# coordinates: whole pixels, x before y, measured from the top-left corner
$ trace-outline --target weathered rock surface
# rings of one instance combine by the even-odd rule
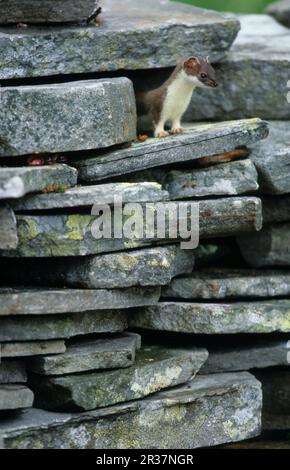
[[[83,186],[69,189],[62,193],[52,193],[29,196],[18,201],[14,206],[14,210],[18,211],[35,210],[41,210],[90,206],[97,204],[112,204],[120,198],[123,203],[134,202],[151,202],[169,200],[169,194],[160,187],[162,186],[157,183],[114,183],[90,186]]]
[[[0,364],[0,384],[19,383],[25,383],[27,379],[27,377],[24,365],[22,363],[13,361],[2,361]],[[0,353],[1,351],[1,346],[0,348]]]
[[[238,238],[238,242],[242,255],[248,264],[255,267],[274,266],[290,266],[290,224],[285,222],[285,224],[266,226],[258,234],[252,234],[244,235]]]
[[[173,279],[168,287],[164,287],[162,291],[162,297],[166,298],[183,299],[210,299],[241,298],[261,298],[290,296],[290,272],[284,271],[253,270],[241,269],[221,269],[209,268],[202,270],[197,270],[188,275]]]
[[[188,381],[192,376],[196,374],[207,358],[207,351],[203,349],[197,350],[166,349],[156,346],[150,346],[142,348],[137,355],[135,364],[129,368],[110,371],[86,374],[68,375],[61,377],[31,377],[30,384],[36,395],[36,407],[52,410],[89,410],[131,400],[139,399],[167,387],[174,386]]]
[[[134,363],[136,350],[141,344],[141,337],[133,333],[126,333],[115,337],[104,339],[95,339],[75,340],[68,344],[65,354],[51,355],[29,359],[26,363],[27,369],[38,374],[51,375],[60,375],[99,369],[110,369],[125,368],[130,366]]]
[[[0,317],[0,342],[17,341],[24,341],[43,340],[59,338],[68,338],[76,336],[94,333],[114,333],[124,331],[127,327],[127,317],[125,311],[106,311],[79,313],[75,315],[68,314],[56,315],[26,316]]]
[[[13,211],[10,207],[5,205],[6,206],[0,206],[0,250],[15,250],[18,245],[18,239],[17,224],[15,215]]]
[[[0,423],[0,446],[7,448],[84,448],[105,449],[143,448],[186,449],[211,446],[227,442],[240,441],[260,434],[262,397],[260,383],[249,373],[236,373],[234,374],[216,374],[209,376],[198,376],[192,381],[173,390],[162,391],[146,399],[81,414],[55,413],[35,409],[24,412],[19,418],[6,419]]]
[[[88,312],[90,311],[116,309],[133,307],[145,305],[151,305],[157,302],[160,296],[160,290],[157,288],[139,288],[136,287],[127,289],[98,290],[68,289],[39,289],[35,288],[27,289],[0,288],[0,316],[23,315],[40,315],[64,313]]]
[[[0,385],[0,410],[10,410],[26,408],[31,408],[33,401],[33,394],[31,390],[25,386],[21,385],[7,384],[9,385]]]
[[[80,2],[76,0],[47,0],[44,2],[41,0],[8,0],[10,1],[0,0],[1,19],[0,20],[0,24],[21,23],[53,23],[78,22],[87,20],[89,16],[93,13],[96,4],[96,0],[83,0]]]
[[[288,0],[281,0],[271,3],[266,9],[266,13],[267,13],[274,17],[277,21],[286,26],[290,27],[290,1]]]
[[[125,77],[110,79],[92,80],[55,84],[18,86],[1,88],[0,130],[0,156],[11,156],[35,153],[49,153],[101,148],[133,140],[136,134],[136,110],[134,93],[132,83]]]
[[[218,334],[251,333],[290,332],[290,300],[266,300],[268,301],[250,302],[220,303],[208,303],[160,302],[156,306],[148,307],[143,310],[136,310],[128,315],[128,320],[131,327],[153,330],[203,334]]]
[[[141,210],[142,214],[137,211],[134,220],[137,228],[130,238],[94,238],[91,231],[93,222],[98,220],[97,216],[80,214],[60,215],[17,215],[19,243],[16,251],[2,251],[1,256],[18,257],[38,257],[81,256],[136,248],[152,244],[153,241],[172,243],[175,239],[170,237],[169,227],[172,227],[173,221],[166,210],[163,218],[166,222],[165,238],[158,237],[157,225],[153,218],[157,213],[160,203],[146,203],[146,210]],[[250,231],[260,230],[262,226],[262,211],[260,199],[253,197],[238,197],[213,200],[203,200],[199,202],[200,238],[231,236]],[[171,213],[179,211],[183,202],[163,202],[163,209],[169,208]],[[191,207],[190,204],[187,208],[188,221],[191,222]],[[123,223],[131,219],[124,216]]]
[[[7,358],[34,356],[50,354],[59,354],[65,352],[66,348],[64,340],[35,341],[26,341],[2,343],[0,347],[1,351],[1,356]],[[9,329],[12,322],[4,322]],[[2,335],[2,340],[5,339],[5,334]]]
[[[0,79],[34,76],[40,76],[92,72],[100,72],[124,69],[141,69],[174,66],[181,58],[195,54],[204,56],[209,55],[215,61],[220,59],[230,47],[239,29],[239,21],[234,18],[227,18],[217,13],[160,0],[149,0],[145,3],[141,0],[124,0],[120,3],[113,0],[105,0],[105,21],[98,27],[68,27],[43,29],[37,28],[29,28],[25,30],[2,29],[0,37],[0,60],[1,68]]]
[[[259,119],[250,119],[244,120],[219,123],[209,123],[189,124],[185,133],[177,136],[172,136],[162,139],[151,138],[142,143],[133,143],[131,147],[118,150],[114,150],[106,154],[98,156],[94,158],[84,159],[74,163],[79,172],[79,178],[83,181],[92,182],[101,180],[154,167],[181,162],[190,161],[231,150],[239,146],[249,145],[268,136],[268,126],[266,122]]]
[[[65,164],[55,164],[53,165],[39,167],[35,166],[28,167],[0,168],[0,199],[20,198],[28,193],[39,192],[54,184],[56,188],[62,187],[73,186],[77,184],[77,170]]]
[[[263,220],[263,224],[278,224],[284,222],[290,222],[290,195],[283,195],[285,196],[268,197],[264,196],[262,200]]]

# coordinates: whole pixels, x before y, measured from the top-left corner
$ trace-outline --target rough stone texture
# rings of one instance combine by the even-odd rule
[[[17,383],[25,383],[27,379],[27,377],[24,365],[22,363],[13,361],[2,361],[0,365],[0,384]],[[1,351],[1,346],[0,348],[0,353]]]
[[[127,308],[146,305],[151,305],[157,302],[160,296],[160,290],[157,288],[139,288],[136,287],[127,289],[98,290],[68,289],[39,289],[35,288],[27,289],[0,288],[0,316],[23,315],[44,315],[49,314],[86,312],[107,309],[114,309]]]
[[[12,209],[8,206],[0,206],[0,250],[13,250],[17,248],[18,244],[18,238],[17,225],[15,215]]]
[[[75,336],[96,333],[114,333],[124,331],[127,327],[127,317],[125,311],[111,311],[106,311],[79,313],[76,315],[66,314],[51,316],[52,315],[30,316],[0,317],[0,342],[17,341],[24,341],[43,340],[59,338],[69,338]]]
[[[136,134],[136,112],[134,92],[132,84],[126,77],[112,79],[92,80],[56,84],[40,85],[16,86],[1,88],[0,128],[0,156],[13,156],[33,153],[60,152],[102,148],[133,140]]]
[[[203,349],[198,350],[165,349],[158,346],[152,346],[141,349],[137,355],[135,364],[128,368],[111,371],[86,374],[68,375],[61,377],[45,377],[35,376],[31,377],[30,384],[36,395],[35,407],[51,410],[89,410],[122,402],[138,399],[165,388],[183,383],[191,379],[198,371],[207,358],[207,351]]]
[[[279,271],[236,269],[216,269],[211,267],[207,269],[195,271],[191,274],[173,279],[168,287],[164,287],[162,291],[162,297],[166,298],[183,299],[214,299],[237,298],[261,298],[290,296],[290,272]]]
[[[111,369],[124,368],[134,365],[136,349],[141,345],[141,336],[131,333],[126,333],[115,337],[103,339],[92,339],[76,340],[68,344],[66,353],[57,355],[49,355],[41,357],[33,358],[26,362],[27,369],[38,374],[51,375],[60,375],[99,369]]]
[[[66,350],[65,342],[62,340],[38,341],[34,341],[30,342],[25,340],[26,341],[3,343],[0,346],[1,352],[1,356],[7,358],[34,356],[50,354],[60,354],[65,352]],[[4,322],[9,328],[13,321],[9,322]],[[3,332],[2,339],[6,340],[5,339],[5,335]]]
[[[266,12],[267,13],[274,17],[277,21],[286,26],[290,27],[290,1],[288,0],[280,0],[272,3],[267,7]]]
[[[96,0],[82,0],[80,1],[74,0],[10,0],[0,0],[0,9],[1,13],[0,24],[20,23],[47,23],[51,22],[53,23],[78,22],[87,20],[89,16],[93,13],[96,4]]]
[[[26,408],[31,408],[33,401],[33,395],[32,391],[25,386],[21,385],[7,384],[9,385],[0,385],[0,410],[12,410]]]
[[[88,207],[94,204],[114,204],[114,198],[122,198],[122,202],[151,202],[169,200],[169,195],[166,191],[162,190],[161,185],[153,182],[149,183],[144,182],[142,183],[113,183],[101,185],[89,186],[82,186],[66,190],[64,193],[52,193],[29,196],[18,201],[14,206],[14,210],[18,211],[27,210],[41,210],[66,208],[86,206]]]
[[[290,149],[289,145],[290,141],[290,129],[289,122],[277,121],[278,122],[271,121],[269,124],[270,133],[267,139],[251,146],[252,153],[251,158],[258,170],[260,191],[265,194],[271,194],[278,195],[290,192],[290,174],[289,170],[290,160]]]
[[[52,185],[56,185],[56,188],[61,187],[73,186],[77,184],[77,170],[65,164],[53,164],[55,165],[41,166],[5,168],[0,168],[0,199],[20,198],[28,193],[39,192]]]
[[[82,181],[91,182],[105,179],[154,167],[187,161],[192,161],[203,157],[225,152],[233,149],[239,146],[249,145],[268,136],[268,126],[266,122],[259,119],[250,119],[244,120],[219,123],[207,123],[191,124],[186,127],[186,133],[176,136],[172,136],[162,139],[151,138],[142,143],[133,143],[131,147],[119,150],[114,150],[102,156],[100,155],[94,158],[84,159],[74,163],[79,172],[79,177]]]
[[[5,277],[6,282],[19,283],[23,285],[42,285],[58,287],[62,286],[79,287],[90,289],[111,289],[130,287],[138,285],[142,286],[167,285],[173,277],[180,274],[192,272],[194,264],[193,250],[182,250],[178,245],[162,246],[103,255],[86,257],[78,257],[65,259],[61,258],[51,258],[45,260],[45,267],[42,260],[34,259],[18,259],[0,260],[0,271],[4,271],[0,277],[1,281]]]
[[[127,449],[137,448],[160,449],[189,449],[216,445],[227,442],[240,441],[260,434],[262,396],[260,383],[248,373],[236,373],[234,374],[216,374],[209,376],[198,376],[192,381],[173,390],[162,391],[149,398],[125,404],[81,414],[68,414],[47,412],[34,409],[24,413],[18,418],[6,419],[0,423],[0,446],[7,448],[62,448]]]
[[[136,310],[128,315],[129,326],[133,327],[142,328],[150,330],[168,331],[177,332],[203,334],[219,334],[252,333],[290,332],[290,300],[266,300],[268,301],[248,302],[222,303],[208,303],[161,302],[155,306],[145,308],[144,310]]]
[[[263,220],[263,224],[276,224],[284,222],[290,222],[290,195],[283,195],[285,196],[268,197],[264,196],[262,200]]]
[[[169,230],[165,231],[165,238],[157,237],[157,225],[150,222],[158,209],[158,203],[147,203],[146,208],[143,212],[144,220],[137,211],[135,219],[138,232],[133,233],[131,238],[105,238],[95,239],[92,235],[91,230],[92,224],[99,217],[81,214],[59,215],[17,215],[19,243],[17,250],[3,251],[0,255],[11,257],[38,257],[81,256],[141,247],[152,244],[153,241],[170,242],[174,241],[170,236]],[[245,232],[260,230],[262,226],[262,211],[260,199],[253,197],[238,197],[213,200],[203,200],[199,202],[200,238],[230,236]],[[179,210],[181,202],[163,203],[165,208]],[[172,219],[166,214],[165,218],[167,227],[172,226]],[[191,219],[190,206],[188,208],[187,217]],[[154,231],[154,237],[146,238],[146,233],[151,235]],[[123,223],[131,218],[124,215]],[[152,215],[145,219],[147,214]]]
[[[120,3],[113,0],[106,0],[104,16],[105,20],[100,26],[53,28],[43,30],[38,28],[29,28],[25,30],[6,29],[2,28],[0,36],[0,79],[33,76],[42,76],[77,73],[110,71],[124,69],[142,69],[173,66],[183,57],[190,56],[194,53],[203,56],[210,55],[212,60],[219,60],[230,47],[239,29],[239,21],[234,18],[227,18],[217,13],[161,0],[149,0],[145,3],[141,0],[124,0]]]
[[[242,255],[248,264],[255,267],[276,266],[290,266],[290,223],[277,225],[269,226],[262,229],[260,233],[254,234],[244,235],[238,238],[238,242]]]

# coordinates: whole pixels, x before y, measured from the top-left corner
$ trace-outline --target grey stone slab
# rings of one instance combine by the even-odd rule
[[[8,385],[0,385],[0,410],[12,410],[25,408],[29,408],[32,406],[34,397],[32,391],[28,388],[23,385],[6,384]]]
[[[27,377],[25,368],[23,363],[14,361],[2,361],[0,364],[0,384],[19,383],[24,383],[27,381]],[[0,354],[1,352],[1,346],[0,348]]]
[[[283,223],[285,224],[273,225],[264,227],[259,233],[240,236],[237,240],[242,254],[247,263],[251,266],[255,267],[278,266],[290,266],[290,223]]]
[[[113,230],[111,230],[112,238],[94,238],[91,231],[93,222],[97,221],[98,217],[84,214],[54,215],[17,215],[19,243],[16,251],[2,251],[1,255],[7,257],[49,257],[80,256],[132,249],[152,244],[154,242],[165,243],[171,243],[177,239],[171,237],[169,230],[165,230],[165,237],[158,236],[156,220],[154,219],[160,208],[160,203],[147,203],[141,212],[136,210],[135,224],[137,228],[130,238],[113,238]],[[260,199],[253,197],[235,197],[212,200],[203,200],[199,202],[199,218],[200,238],[231,236],[246,232],[260,230],[262,226],[262,211]],[[167,215],[161,219],[166,221],[167,228],[173,224],[173,219],[169,217],[166,209],[170,209],[170,213],[178,213],[183,202],[164,202],[161,208]],[[191,221],[191,206],[188,204],[186,217]],[[123,224],[131,219],[123,214]]]
[[[11,0],[8,2],[4,0],[0,0],[0,7],[1,13],[0,24],[23,23],[55,23],[76,22],[85,21],[93,12],[97,3],[96,0],[84,0],[80,1],[74,0]]]
[[[105,154],[87,159],[82,159],[74,163],[79,173],[80,180],[88,182],[93,182],[154,167],[188,161],[192,161],[207,156],[222,153],[243,145],[248,145],[268,136],[268,126],[266,122],[259,119],[249,119],[218,123],[204,123],[190,124],[186,125],[186,132],[177,136],[172,136],[162,139],[150,138],[142,143],[133,143],[131,147],[119,150],[114,150]]]
[[[17,248],[18,244],[18,235],[16,218],[14,213],[12,209],[8,206],[4,205],[5,206],[0,206],[0,250],[13,250]]]
[[[239,29],[239,21],[234,18],[227,18],[221,14],[161,0],[149,0],[145,3],[141,0],[124,0],[120,3],[113,0],[106,0],[104,7],[104,22],[98,27],[93,26],[87,27],[29,28],[21,30],[2,28],[0,35],[0,60],[1,68],[0,79],[33,76],[40,76],[92,72],[100,72],[124,69],[140,69],[173,66],[183,57],[190,56],[194,53],[203,56],[210,55],[213,60],[219,60],[230,47]]]
[[[77,170],[65,164],[55,164],[47,166],[13,167],[0,168],[0,199],[20,198],[29,193],[39,192],[52,185],[58,188],[73,186],[77,184]]]
[[[284,222],[290,222],[290,195],[285,195],[283,196],[268,197],[264,196],[262,199],[263,220],[263,224],[278,224]]]
[[[132,400],[139,399],[162,389],[181,384],[191,379],[198,371],[207,358],[207,351],[203,349],[197,350],[168,349],[157,346],[143,347],[137,355],[135,364],[128,368],[87,374],[82,373],[75,375],[66,375],[62,377],[45,377],[35,376],[31,377],[30,385],[36,394],[36,407],[51,410],[89,410]]]
[[[26,366],[28,370],[38,374],[51,375],[60,375],[102,369],[112,369],[125,368],[133,365],[135,360],[136,350],[140,345],[142,339],[139,335],[132,333],[125,333],[116,337],[101,339],[93,339],[75,340],[68,344],[64,354],[42,356],[26,361]]]
[[[13,206],[15,211],[20,211],[41,210],[89,206],[96,204],[113,204],[115,200],[121,198],[123,203],[132,202],[151,202],[169,200],[169,194],[157,183],[145,183],[112,183],[89,186],[83,186],[69,189],[62,193],[52,193],[29,196],[20,200]]]
[[[5,342],[0,345],[1,355],[2,357],[7,358],[24,357],[44,355],[51,354],[58,354],[66,352],[66,348],[64,340],[33,341],[26,341],[14,342]],[[12,324],[9,320],[6,324],[8,329]],[[5,341],[5,335],[4,331],[1,339]],[[9,340],[10,336],[9,337],[7,340]]]
[[[245,269],[217,269],[212,267],[201,270],[196,270],[191,274],[176,278],[171,281],[170,285],[163,288],[162,293],[162,297],[176,299],[207,299],[264,298],[290,296],[290,271],[253,270]]]
[[[290,1],[288,0],[281,0],[271,3],[266,9],[266,13],[267,13],[274,17],[277,21],[286,26],[290,27]]]
[[[134,93],[132,83],[125,77],[111,79],[89,80],[58,84],[17,86],[5,87],[1,89],[0,127],[0,156],[12,156],[36,153],[46,153],[75,151],[102,148],[129,141],[134,140],[136,133],[136,110]]]
[[[234,374],[216,374],[208,376],[197,376],[194,380],[172,390],[163,391],[145,399],[98,410],[79,414],[57,413],[34,409],[22,413],[20,417],[2,420],[0,424],[0,442],[4,448],[60,448],[129,449],[136,448],[189,449],[217,445],[222,443],[239,441],[259,435],[261,427],[261,405],[262,397],[260,384],[250,373],[236,373]]]
[[[104,289],[42,289],[32,288],[28,289],[0,288],[0,316],[23,315],[33,315],[87,312],[91,311],[127,308],[153,304],[157,302],[160,296],[160,289],[148,287],[144,288],[135,287],[126,289],[114,289],[110,290]]]
[[[91,312],[79,313],[76,315],[67,314],[57,315],[28,316],[0,317],[0,342],[10,342],[42,340],[65,338],[95,333],[116,333],[124,331],[127,327],[127,316],[125,311],[102,310],[97,312]],[[49,349],[46,353],[50,353]]]
[[[252,333],[290,332],[290,300],[266,300],[266,301],[222,303],[182,302],[160,302],[156,306],[148,307],[143,310],[135,310],[128,316],[129,326],[136,328],[141,328],[149,330],[167,331],[200,334],[219,334]]]

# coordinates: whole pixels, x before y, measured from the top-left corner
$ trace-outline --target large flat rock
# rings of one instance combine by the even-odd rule
[[[241,269],[224,269],[207,268],[209,269],[196,270],[191,274],[176,278],[172,280],[169,286],[163,288],[162,293],[162,297],[176,299],[209,299],[262,298],[290,296],[290,272],[284,271],[255,270]]]
[[[102,369],[112,369],[125,368],[133,365],[135,360],[136,350],[141,346],[141,337],[133,333],[125,333],[114,337],[102,339],[103,338],[95,339],[73,340],[67,346],[65,354],[50,355],[32,358],[25,363],[28,370],[38,374],[51,375],[60,375]]]
[[[17,224],[15,215],[13,210],[8,205],[0,206],[0,250],[14,250],[17,248],[19,240],[18,237]]]
[[[114,289],[110,290],[104,289],[44,289],[38,288],[24,289],[0,288],[0,316],[23,315],[33,315],[87,312],[91,311],[127,308],[153,304],[157,302],[160,296],[160,289],[148,287],[144,288],[133,287],[126,289]]]
[[[77,185],[77,170],[65,164],[55,164],[53,165],[46,166],[14,167],[0,168],[0,199],[4,199],[21,198],[27,194],[42,191],[49,187],[53,186],[57,189]]]
[[[121,77],[111,79],[91,80],[57,84],[16,86],[1,88],[0,130],[0,156],[14,156],[35,153],[47,153],[75,151],[102,148],[129,141],[134,140],[136,133],[136,110],[134,93],[132,83],[126,78]]]
[[[262,396],[260,383],[249,373],[236,373],[234,374],[216,374],[208,376],[197,376],[194,380],[172,390],[163,391],[145,399],[81,414],[55,413],[35,409],[24,412],[20,417],[2,420],[0,424],[0,446],[7,448],[59,448],[130,449],[134,448],[189,449],[217,445],[222,443],[238,441],[253,437],[260,433]]]
[[[29,408],[32,406],[34,397],[32,391],[24,385],[8,384],[6,385],[0,385],[0,410],[13,410],[25,408]]]
[[[290,266],[290,223],[284,223],[284,224],[265,226],[258,234],[249,234],[238,237],[238,243],[242,254],[247,263],[251,266],[255,267],[278,266]]]
[[[111,371],[63,376],[64,377],[43,377],[37,376],[31,377],[30,384],[36,395],[35,407],[51,410],[89,410],[114,404],[142,398],[162,389],[181,384],[191,379],[198,371],[207,358],[207,350],[195,350],[168,349],[157,346],[149,346],[140,350],[137,355],[135,364],[128,368]]]
[[[266,122],[259,119],[249,119],[218,123],[203,123],[186,125],[186,132],[177,136],[172,136],[162,139],[150,138],[142,143],[134,143],[128,148],[113,151],[87,159],[82,159],[74,163],[78,170],[80,180],[88,182],[93,182],[154,167],[188,161],[192,161],[203,157],[217,154],[232,150],[238,146],[249,145],[261,139],[264,139],[268,134],[268,126]]]
[[[100,72],[124,69],[141,69],[173,66],[184,57],[194,54],[205,56],[209,54],[214,61],[223,57],[235,38],[240,26],[237,19],[229,18],[217,13],[161,0],[149,0],[145,3],[141,0],[124,0],[120,3],[113,0],[106,0],[104,7],[104,22],[98,27],[71,27],[29,28],[21,31],[13,29],[1,28],[0,41],[0,58],[1,68],[0,79],[92,72]]]
[[[131,312],[128,317],[130,327],[152,330],[178,332],[200,334],[220,334],[253,333],[290,332],[290,300],[268,300],[266,301],[225,303],[177,302],[161,302],[155,306]]]
[[[0,0],[1,17],[0,22],[2,24],[21,23],[55,23],[76,22],[85,21],[93,13],[96,4],[96,0],[82,0],[81,2],[76,0],[47,0],[44,2],[41,0],[8,0],[10,1]]]
[[[68,338],[87,334],[98,333],[116,333],[124,331],[127,327],[127,316],[125,311],[108,310],[104,311],[79,313],[75,315],[68,314],[56,315],[0,317],[0,342],[10,342],[58,339],[61,338]]]
[[[19,383],[24,383],[27,381],[27,377],[25,368],[23,363],[14,361],[2,361],[0,364],[0,384]],[[1,345],[0,347],[0,353],[1,351]]]
[[[274,17],[277,21],[286,26],[290,27],[290,1],[288,0],[279,0],[270,4],[266,9],[266,13],[267,13]]]
[[[172,208],[178,215],[183,202],[161,203],[166,215],[162,219],[168,228],[165,232],[165,237],[158,236],[156,220],[156,215],[160,209],[160,203],[146,203],[146,210],[137,211],[134,219],[137,229],[129,238],[94,238],[91,230],[92,224],[98,217],[83,214],[55,215],[17,215],[17,222],[19,242],[17,250],[2,251],[1,255],[7,257],[49,257],[80,256],[131,249],[149,245],[154,242],[165,243],[171,243],[177,239],[172,239],[169,229],[174,221],[169,217],[166,208],[172,213]],[[260,199],[253,197],[235,197],[213,200],[203,200],[199,202],[199,218],[200,238],[231,236],[246,232],[260,230],[262,226],[262,211]],[[187,212],[188,223],[191,222],[191,211],[189,205]]]
[[[7,358],[24,357],[45,355],[60,354],[65,352],[66,348],[64,340],[58,339],[59,340],[37,341],[26,341],[28,340],[17,342],[5,342],[0,345],[1,355],[3,358]],[[3,334],[1,339],[5,341],[5,334]],[[10,328],[10,322],[5,324]],[[10,335],[8,339],[9,341]]]

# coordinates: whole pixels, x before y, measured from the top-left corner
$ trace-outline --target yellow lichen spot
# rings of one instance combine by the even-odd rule
[[[68,235],[69,239],[79,241],[83,240],[84,238],[85,233],[91,221],[91,217],[90,216],[75,214],[73,215],[69,215],[67,219],[66,226],[67,227],[69,231]]]

